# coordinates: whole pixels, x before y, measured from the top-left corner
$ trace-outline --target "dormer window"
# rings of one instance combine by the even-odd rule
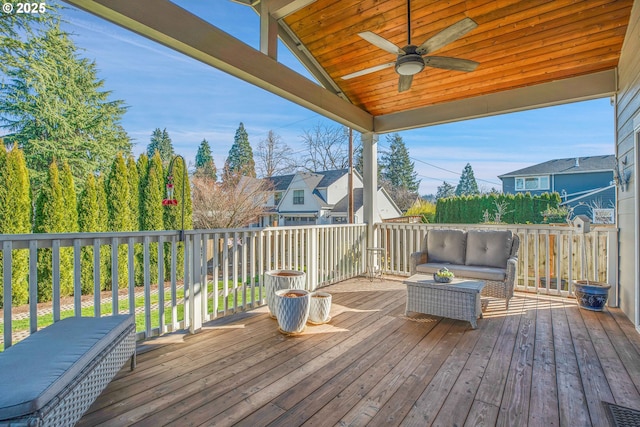
[[[515,190],[518,191],[544,190],[549,190],[549,176],[537,176],[533,177],[527,177],[515,178]]]
[[[296,205],[303,205],[304,203],[304,190],[293,190],[293,204]]]

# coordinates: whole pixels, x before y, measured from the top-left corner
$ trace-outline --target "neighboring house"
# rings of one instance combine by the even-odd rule
[[[502,180],[503,194],[516,194],[522,192],[529,192],[533,195],[537,195],[547,192],[558,192],[562,199],[562,204],[573,210],[574,215],[585,214],[593,221],[598,223],[615,221],[616,191],[614,180],[614,170],[616,166],[615,155],[596,156],[561,159],[556,159],[504,174],[498,177]]]
[[[316,172],[299,172],[288,175],[276,176],[269,178],[273,193],[266,205],[270,208],[270,214],[260,219],[259,226],[270,226],[311,225],[348,223],[348,169],[339,170]],[[375,221],[401,216],[401,211],[383,188],[379,188],[377,194],[377,209]],[[353,179],[354,223],[363,223],[363,183],[360,175],[354,170]]]

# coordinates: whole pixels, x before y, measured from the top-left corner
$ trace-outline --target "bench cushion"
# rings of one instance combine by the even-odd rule
[[[101,318],[87,317],[76,317],[64,319],[37,332],[26,339],[7,349],[0,356],[0,420],[12,419],[24,416],[39,410],[60,393],[84,368],[124,332],[135,321],[132,315],[115,315]]]
[[[465,264],[465,253],[467,234],[462,230],[457,230],[453,229],[447,230],[439,230],[429,230],[427,237],[427,244],[428,262],[439,263]]]
[[[471,266],[483,266],[501,268],[506,268],[508,259],[511,253],[513,236],[511,231],[505,231],[493,230],[489,231],[483,230],[469,230],[467,234],[467,240],[466,261],[464,264]]]
[[[506,269],[502,268],[490,267],[472,266],[443,263],[428,263],[424,264],[416,265],[416,272],[428,274],[432,274],[445,267],[449,270],[454,273],[455,277],[481,280],[498,281],[504,281],[506,277]]]

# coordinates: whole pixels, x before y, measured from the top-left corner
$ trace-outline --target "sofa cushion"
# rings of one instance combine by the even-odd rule
[[[501,268],[506,268],[507,262],[511,252],[513,236],[511,231],[495,230],[469,230],[467,236],[466,265],[475,266],[483,266]]]
[[[424,264],[416,265],[416,273],[432,274],[444,267],[453,272],[457,278],[465,278],[483,280],[497,281],[501,282],[505,280],[506,276],[506,269],[502,268],[460,265],[436,263],[428,263]]]
[[[428,262],[433,263],[465,264],[465,251],[467,234],[462,230],[448,229],[450,230],[430,230],[427,235],[427,250]]]

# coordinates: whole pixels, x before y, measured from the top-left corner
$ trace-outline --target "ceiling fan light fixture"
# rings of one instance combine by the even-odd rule
[[[419,55],[415,54],[412,54],[399,57],[396,63],[395,69],[398,74],[408,76],[412,76],[418,73],[424,69],[425,65],[424,59]]]

